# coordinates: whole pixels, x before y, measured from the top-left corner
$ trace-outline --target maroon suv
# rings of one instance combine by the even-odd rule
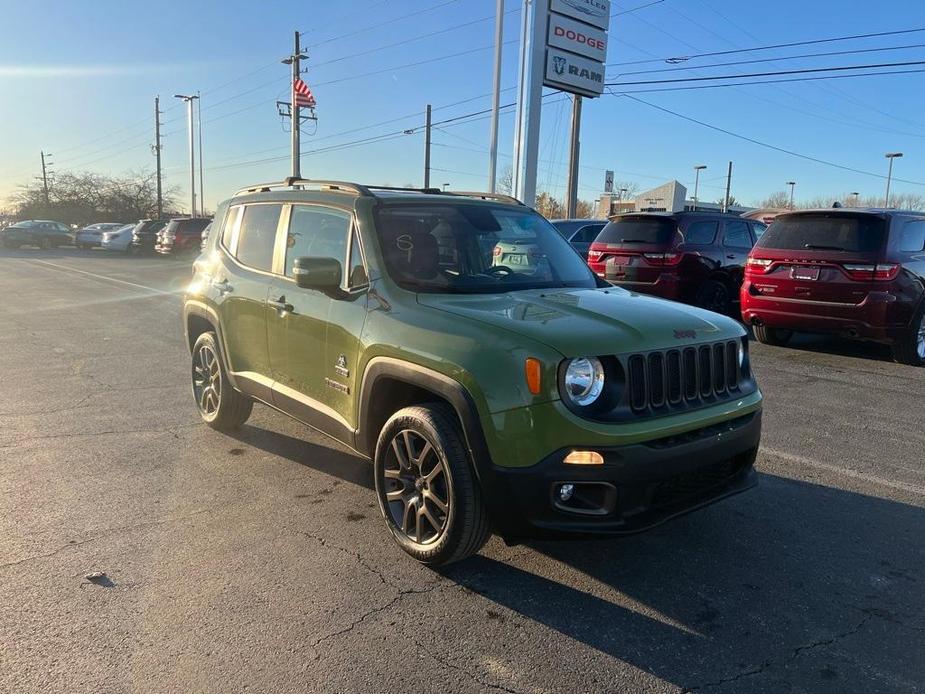
[[[750,254],[740,296],[743,320],[754,327],[755,337],[764,344],[785,345],[795,331],[834,334],[892,344],[896,361],[919,366],[925,365],[925,213],[884,210],[835,209],[791,213],[777,217]]]
[[[692,304],[724,314],[729,313],[731,305],[738,297],[746,259],[756,240],[767,229],[764,224],[729,214],[706,212],[685,212],[672,214],[645,213],[621,215],[609,223],[600,233],[588,252],[588,265],[598,276],[626,289]]]

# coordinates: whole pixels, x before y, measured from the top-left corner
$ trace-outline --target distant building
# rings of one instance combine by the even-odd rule
[[[634,199],[621,201],[615,194],[604,194],[600,196],[596,210],[598,218],[606,218],[615,214],[631,212],[659,212],[670,213],[694,210],[694,201],[687,199],[687,188],[675,179],[660,186],[636,195]],[[700,210],[719,211],[723,208],[721,204],[698,200],[696,209]],[[729,211],[735,214],[741,214],[754,208],[739,206],[730,206]]]

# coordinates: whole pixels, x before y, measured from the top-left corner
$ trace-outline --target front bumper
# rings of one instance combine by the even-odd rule
[[[636,533],[754,486],[757,479],[753,467],[760,440],[761,414],[760,410],[680,434],[622,446],[579,446],[580,450],[594,450],[604,457],[604,465],[582,466],[564,464],[563,459],[573,448],[562,448],[531,467],[514,468],[491,465],[489,470],[482,469],[482,486],[491,510],[496,531],[508,540],[586,536],[609,536]],[[561,501],[558,491],[563,484],[574,485],[574,494],[568,502]]]

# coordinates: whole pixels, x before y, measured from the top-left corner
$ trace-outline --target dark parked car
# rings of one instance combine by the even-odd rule
[[[589,251],[588,264],[597,275],[612,283],[630,290],[688,303],[720,313],[729,313],[733,302],[737,300],[747,256],[755,241],[766,229],[764,224],[729,214],[697,212],[670,214],[643,213],[623,215],[614,219],[603,229]]]
[[[169,220],[140,220],[136,226],[132,234],[132,241],[129,251],[134,253],[145,252],[153,252],[157,241],[157,235],[167,224]]]
[[[572,220],[552,220],[553,226],[564,236],[581,256],[587,260],[588,252],[592,243],[608,221],[600,220],[576,219]]]
[[[741,293],[742,317],[753,326],[756,338],[765,344],[784,345],[796,331],[834,334],[892,344],[896,361],[925,367],[925,213],[890,210],[832,209],[791,213],[778,217],[750,254]]]
[[[166,255],[190,252],[199,252],[202,244],[202,232],[211,222],[211,218],[187,218],[183,219],[172,219],[158,234],[155,249],[158,253]]]
[[[70,229],[67,225],[56,221],[40,220],[26,220],[8,227],[0,233],[0,240],[5,248],[16,248],[27,245],[48,249],[63,245],[71,245],[73,241]]]

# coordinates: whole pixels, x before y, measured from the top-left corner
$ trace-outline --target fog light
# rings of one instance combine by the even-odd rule
[[[603,465],[604,461],[603,456],[599,453],[595,451],[579,451],[571,451],[563,460],[564,464],[579,465]]]
[[[574,491],[574,484],[562,484],[559,488],[558,493],[559,499],[564,502],[569,501],[573,495]]]

